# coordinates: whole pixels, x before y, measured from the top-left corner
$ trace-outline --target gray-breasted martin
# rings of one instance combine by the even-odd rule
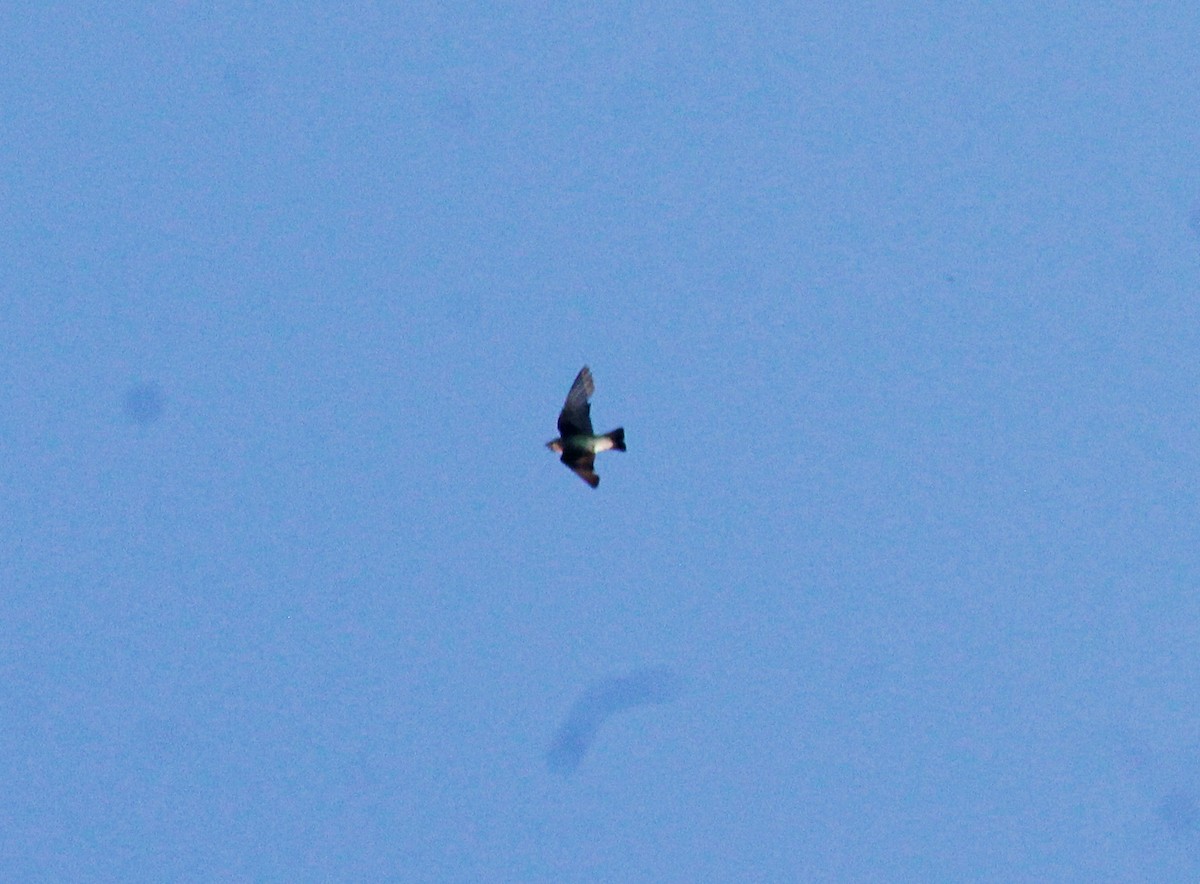
[[[593,488],[597,487],[600,480],[593,468],[596,453],[609,450],[626,451],[624,428],[620,427],[608,433],[599,435],[594,434],[590,414],[589,398],[594,392],[594,383],[589,368],[585,365],[578,374],[567,396],[557,423],[560,437],[547,443],[548,449],[561,454],[560,460]]]

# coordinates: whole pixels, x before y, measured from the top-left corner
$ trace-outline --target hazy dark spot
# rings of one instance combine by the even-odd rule
[[[224,85],[228,95],[233,98],[241,99],[246,98],[258,92],[261,84],[261,76],[255,67],[247,63],[234,62],[226,65],[223,74]]]
[[[473,128],[476,120],[474,103],[466,92],[453,88],[440,90],[430,98],[430,112],[434,121],[442,128],[464,132]]]
[[[1144,741],[1133,736],[1126,735],[1122,738],[1118,756],[1126,770],[1133,774],[1142,786],[1142,794],[1149,804],[1154,820],[1178,844],[1193,854],[1200,841],[1200,786],[1196,775],[1200,760],[1195,743],[1156,749],[1147,746]]]
[[[1200,832],[1200,806],[1195,795],[1182,790],[1173,790],[1163,797],[1157,805],[1155,812],[1160,821],[1175,834],[1181,836],[1191,836]]]
[[[142,383],[133,386],[127,390],[124,399],[123,406],[126,417],[133,423],[147,425],[156,421],[161,415],[164,407],[163,396],[157,385],[150,383]]]
[[[678,698],[682,692],[682,681],[668,669],[654,668],[635,671],[625,676],[602,679],[587,688],[574,704],[547,751],[546,762],[550,771],[562,775],[569,774],[578,768],[595,738],[600,727],[613,714],[641,706],[668,703]]]

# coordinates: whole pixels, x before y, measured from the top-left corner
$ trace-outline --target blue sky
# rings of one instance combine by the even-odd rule
[[[704,5],[623,3],[571,13],[555,5],[221,4],[9,4],[0,14],[0,251],[3,381],[0,548],[0,877],[12,880],[646,880],[1194,880],[1200,868],[1200,599],[1200,453],[1199,12],[1188,4]],[[597,380],[592,416],[602,429],[625,425],[629,451],[600,456],[601,487],[591,491],[544,449],[570,381],[586,362]],[[573,771],[548,762],[558,737],[581,720],[592,740]]]

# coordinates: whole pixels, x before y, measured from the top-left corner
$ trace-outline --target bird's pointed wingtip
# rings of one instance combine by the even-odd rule
[[[570,468],[585,482],[594,489],[598,486],[600,479],[599,475],[589,468],[573,467]]]

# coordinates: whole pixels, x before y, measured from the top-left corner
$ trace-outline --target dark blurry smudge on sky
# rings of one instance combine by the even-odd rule
[[[1200,767],[1200,748],[1195,743],[1184,746],[1152,749],[1140,741],[1126,737],[1118,751],[1124,768],[1134,776],[1144,799],[1148,800],[1152,815],[1158,827],[1194,857],[1200,847],[1200,777],[1196,774]]]
[[[459,88],[445,88],[428,97],[428,107],[431,120],[436,126],[446,131],[464,134],[474,129],[476,122],[475,106],[469,93]]]
[[[1174,789],[1163,796],[1155,809],[1155,815],[1164,826],[1176,837],[1187,839],[1195,838],[1200,832],[1200,805],[1195,794],[1183,789]]]
[[[563,775],[570,774],[578,768],[604,722],[613,714],[643,706],[672,702],[682,694],[682,680],[667,668],[649,668],[635,671],[627,675],[602,679],[589,686],[573,705],[567,717],[556,734],[546,754],[546,763],[551,772]]]
[[[249,64],[237,62],[226,64],[223,73],[223,79],[226,91],[229,97],[239,99],[250,97],[260,91],[262,78],[257,68]]]
[[[126,417],[133,423],[141,425],[148,425],[158,420],[162,413],[164,405],[162,392],[154,383],[140,383],[132,386],[126,391],[123,401],[123,410]]]

